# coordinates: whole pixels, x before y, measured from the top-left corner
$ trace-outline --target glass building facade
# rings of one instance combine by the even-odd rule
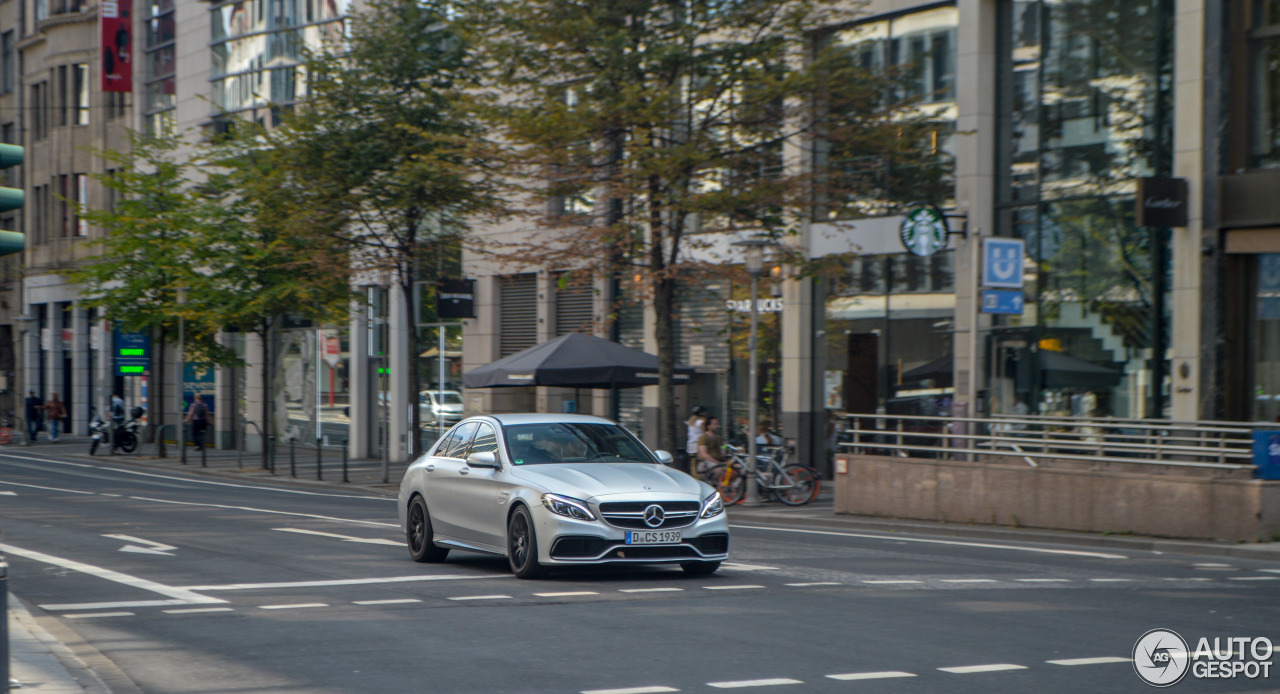
[[[345,36],[345,20],[350,10],[350,0],[241,0],[215,4],[211,10],[213,69],[212,93],[215,106],[223,111],[233,113],[274,106],[287,106],[305,98],[305,85],[300,68],[306,50],[339,45]]]
[[[999,132],[1008,134],[998,155],[998,234],[1026,240],[1024,314],[998,318],[988,341],[988,408],[994,412],[1136,417],[1163,416],[1167,401],[1166,355],[1168,315],[1158,294],[1167,294],[1157,246],[1167,244],[1167,233],[1135,226],[1133,210],[1138,177],[1169,174],[1172,130],[1171,87],[1172,3],[1162,0],[1018,0],[1003,4]]]

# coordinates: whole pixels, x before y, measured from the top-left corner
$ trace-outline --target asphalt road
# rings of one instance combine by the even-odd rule
[[[536,582],[513,579],[503,560],[456,552],[442,565],[415,564],[402,543],[392,499],[374,491],[289,487],[230,477],[211,479],[122,465],[61,461],[29,452],[0,456],[0,552],[9,558],[9,590],[79,635],[111,665],[107,678],[117,693],[271,692],[628,693],[743,691],[848,692],[1147,692],[1129,660],[1137,638],[1154,627],[1172,628],[1193,644],[1202,637],[1268,637],[1280,647],[1280,563],[1072,546],[734,523],[730,562],[715,576],[688,578],[677,568],[575,569]],[[1280,692],[1280,671],[1265,680],[1184,680],[1173,689],[1182,692]]]

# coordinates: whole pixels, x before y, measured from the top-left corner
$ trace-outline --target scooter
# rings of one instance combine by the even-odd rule
[[[146,414],[146,409],[142,407],[134,407],[130,412],[130,419],[118,428],[116,432],[116,447],[126,453],[132,453],[137,449],[140,438],[140,430],[142,426],[140,419]]]
[[[94,455],[99,444],[105,441],[109,441],[111,433],[110,424],[106,421],[95,411],[89,427],[91,440],[90,455]]]

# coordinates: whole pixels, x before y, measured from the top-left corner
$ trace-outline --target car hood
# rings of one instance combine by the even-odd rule
[[[549,492],[567,495],[582,499],[622,494],[651,493],[700,495],[701,484],[684,473],[656,464],[632,463],[561,463],[518,467],[513,470],[513,476]]]

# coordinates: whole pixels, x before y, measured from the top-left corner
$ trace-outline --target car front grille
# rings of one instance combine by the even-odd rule
[[[609,524],[620,528],[650,530],[669,529],[685,527],[693,524],[697,519],[701,506],[698,502],[684,501],[659,501],[657,502],[612,502],[600,503],[599,508],[603,519]],[[659,505],[664,513],[664,521],[658,526],[649,526],[644,519],[645,509],[653,505]]]

